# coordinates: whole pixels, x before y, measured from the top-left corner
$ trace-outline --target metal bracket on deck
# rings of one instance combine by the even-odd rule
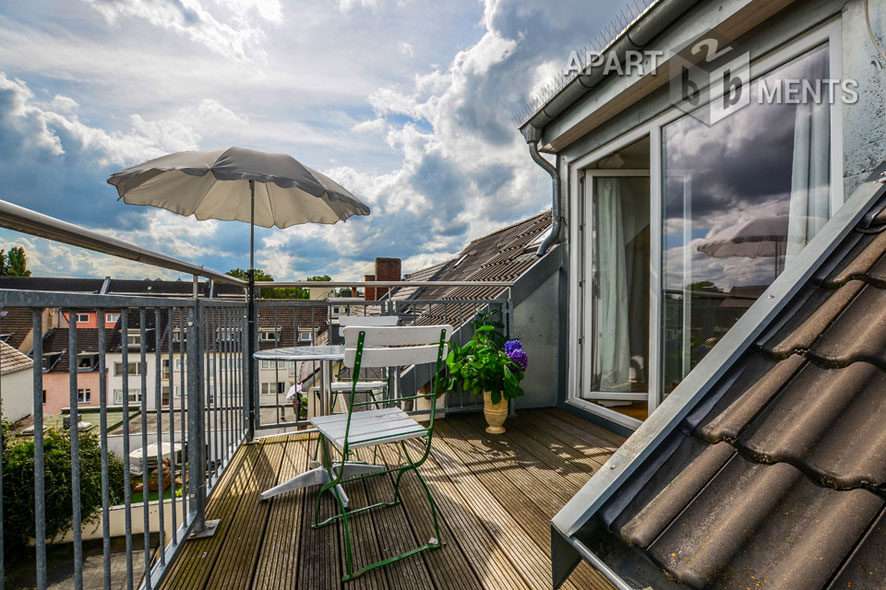
[[[189,533],[188,540],[207,538],[214,536],[218,528],[220,522],[219,518],[214,520],[206,520],[204,529],[201,531],[196,531]]]

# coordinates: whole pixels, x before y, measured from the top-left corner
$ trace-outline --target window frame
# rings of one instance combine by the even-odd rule
[[[77,393],[78,404],[80,403],[91,404],[91,388],[78,388]]]
[[[568,227],[569,244],[582,244],[580,212],[585,193],[582,179],[589,170],[591,165],[648,136],[650,143],[650,314],[650,339],[648,377],[648,410],[651,414],[663,399],[661,370],[662,364],[662,233],[662,128],[688,114],[684,105],[673,105],[657,115],[600,146],[576,158],[568,165],[567,196],[571,222]],[[580,285],[582,268],[590,257],[578,248],[574,248],[569,260],[568,326],[572,327],[568,336],[567,404],[603,417],[620,425],[635,431],[643,422],[582,398],[585,368],[582,348],[585,332],[583,313],[583,297]],[[829,79],[842,79],[842,20],[835,17],[802,34],[797,35],[750,62],[750,81],[755,80],[823,45],[828,45]],[[843,170],[843,136],[842,103],[838,98],[830,107],[830,197],[832,214],[844,203]]]

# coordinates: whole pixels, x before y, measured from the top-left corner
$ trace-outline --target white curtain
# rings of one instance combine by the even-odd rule
[[[628,316],[628,301],[627,268],[625,252],[625,233],[620,178],[597,177],[596,182],[596,208],[594,212],[596,218],[597,242],[595,250],[598,274],[596,289],[598,294],[597,317],[597,341],[594,347],[600,381],[598,386],[600,391],[616,391],[629,385],[630,371],[630,340]]]
[[[830,121],[828,100],[822,100],[818,104],[810,100],[796,107],[791,190],[786,255],[790,257],[800,252],[826,222],[830,215],[829,165],[830,161]],[[820,51],[805,60],[802,78],[811,82],[825,78],[827,74],[827,51]]]

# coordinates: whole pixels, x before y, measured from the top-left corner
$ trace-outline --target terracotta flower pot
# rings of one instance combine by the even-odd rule
[[[484,394],[484,416],[488,425],[486,432],[492,434],[501,434],[505,432],[503,426],[508,414],[508,403],[503,395],[498,404],[493,404],[491,398],[491,393],[487,391]]]

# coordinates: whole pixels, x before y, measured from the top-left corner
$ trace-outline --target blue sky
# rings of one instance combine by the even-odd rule
[[[256,262],[279,280],[326,273],[343,280],[363,277],[377,256],[400,256],[408,273],[453,256],[472,239],[550,207],[550,180],[532,161],[510,118],[567,63],[569,52],[585,46],[623,3],[600,0],[445,0],[324,0],[292,2],[277,0],[32,0],[2,4],[0,19],[0,198],[140,245],[222,271],[248,265],[248,225],[235,222],[200,222],[161,210],[124,205],[105,181],[112,172],[166,153],[189,149],[213,149],[235,145],[288,154],[332,177],[371,206],[373,214],[330,226],[312,225],[257,231]],[[176,278],[176,274],[0,229],[0,247],[25,246],[35,275]]]

